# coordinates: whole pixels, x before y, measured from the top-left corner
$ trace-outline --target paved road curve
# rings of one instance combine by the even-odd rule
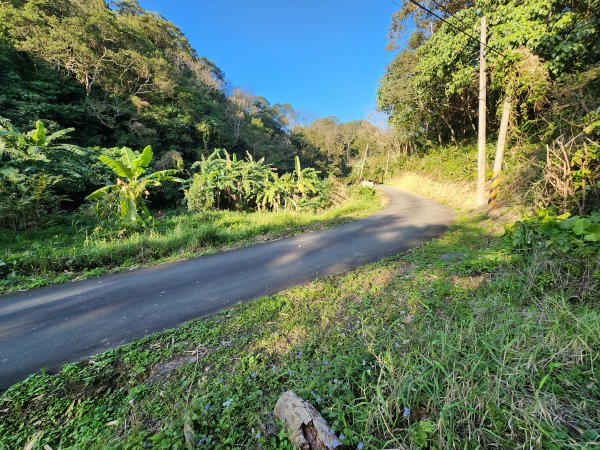
[[[43,367],[54,370],[64,363],[85,358],[153,332],[176,326],[192,319],[207,315],[240,302],[271,293],[324,276],[345,272],[367,262],[398,253],[442,233],[454,217],[451,211],[431,201],[391,188],[382,188],[391,201],[388,207],[367,218],[327,230],[194,259],[23,292],[18,294],[0,297],[0,388],[4,388]]]

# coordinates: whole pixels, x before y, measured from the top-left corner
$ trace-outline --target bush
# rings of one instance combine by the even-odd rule
[[[549,252],[566,254],[573,253],[581,256],[596,253],[600,250],[600,212],[595,212],[587,216],[572,216],[568,213],[558,216],[554,215],[548,211],[542,211],[532,217],[507,226],[509,244],[512,249],[529,253],[535,249],[543,249]]]
[[[211,209],[252,209],[277,211],[281,209],[322,209],[331,205],[334,187],[330,181],[320,179],[318,171],[312,168],[301,168],[299,157],[295,157],[295,168],[293,172],[280,175],[262,159],[256,161],[248,154],[246,160],[238,160],[236,154],[230,155],[227,151],[215,150],[211,155],[195,163],[191,168],[200,170],[194,175],[186,196],[188,209],[193,212],[205,211]]]
[[[600,65],[596,65],[583,72],[566,77],[554,86],[552,102],[543,114],[544,132],[540,137],[546,144],[546,154],[542,164],[536,164],[540,170],[541,182],[534,184],[532,191],[534,202],[544,208],[554,207],[563,212],[575,212],[585,214],[600,208],[600,108],[597,108],[600,89]]]
[[[351,191],[352,194],[357,195],[361,197],[370,198],[374,197],[376,195],[376,191],[373,187],[367,186],[358,185],[353,187]]]
[[[546,146],[546,159],[543,168],[543,182],[540,190],[535,192],[536,202],[544,207],[552,207],[557,208],[562,212],[577,211],[580,215],[600,207],[600,146],[591,138],[582,133],[569,138],[561,136]]]
[[[559,216],[543,211],[532,217],[515,223],[507,227],[505,245],[510,251],[515,253],[528,280],[526,292],[532,293],[536,297],[540,297],[551,288],[561,293],[567,298],[583,300],[597,298],[600,281],[600,212],[595,212],[586,216],[571,216],[567,213]]]
[[[50,214],[59,210],[62,197],[54,194],[53,190],[60,178],[37,173],[26,176],[17,171],[13,172],[6,171],[0,178],[0,227],[5,227],[20,230],[36,227],[44,224]]]
[[[70,128],[50,133],[42,121],[37,121],[34,129],[27,132],[21,132],[7,120],[0,117],[0,226],[16,229],[27,229],[47,225],[50,220],[49,215],[63,208],[75,209],[82,203],[86,194],[103,185],[109,180],[111,173],[109,168],[100,162],[99,156],[120,156],[120,149],[84,148],[63,142],[74,129]]]
[[[56,193],[56,186],[75,173],[71,168],[57,162],[57,155],[61,153],[82,153],[78,147],[53,143],[74,130],[68,128],[49,135],[42,121],[37,121],[35,129],[23,134],[7,120],[0,117],[0,161],[3,165],[0,169],[0,226],[23,229],[41,225],[45,216],[59,209],[63,197]]]
[[[199,212],[208,210],[215,207],[215,198],[214,191],[208,182],[207,178],[202,176],[199,174],[194,174],[189,188],[185,193],[185,197],[188,209],[192,212]]]

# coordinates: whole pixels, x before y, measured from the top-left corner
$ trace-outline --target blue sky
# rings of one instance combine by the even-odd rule
[[[393,55],[385,50],[387,33],[391,15],[397,7],[388,0],[184,0],[141,0],[140,4],[148,10],[157,12],[180,27],[199,54],[208,58],[219,66],[234,85],[251,90],[254,94],[264,96],[272,103],[289,103],[302,112],[317,117],[336,116],[343,121],[365,118],[370,110],[374,110],[378,80],[384,73],[386,65]]]

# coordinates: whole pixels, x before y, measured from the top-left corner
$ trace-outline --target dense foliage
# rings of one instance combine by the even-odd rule
[[[161,185],[163,181],[184,182],[178,175],[191,174],[185,168],[178,152],[168,152],[151,168],[154,153],[149,145],[141,152],[135,152],[129,148],[86,148],[58,142],[73,132],[72,128],[48,134],[43,122],[37,121],[35,129],[23,134],[7,120],[0,118],[0,194],[0,226],[9,227],[15,230],[39,227],[50,223],[53,214],[66,205],[74,209],[80,206],[85,199],[94,201],[93,214],[98,222],[98,230],[125,230],[153,227],[154,219],[148,207],[151,199],[149,188],[162,186],[159,196],[154,196],[155,201],[170,208],[177,208],[183,199],[180,190]],[[259,210],[322,209],[332,205],[334,190],[331,181],[319,178],[319,171],[311,167],[301,168],[299,156],[295,157],[294,171],[279,173],[262,159],[255,161],[249,153],[246,160],[241,160],[226,151],[216,150],[207,157],[202,156],[190,169],[192,177],[185,182],[187,188],[185,198],[190,211],[195,212],[213,209]],[[83,204],[84,211],[91,209]]]
[[[0,226],[9,226],[14,229],[24,228],[39,225],[44,216],[56,211],[60,208],[61,201],[68,200],[67,193],[75,197],[79,190],[76,186],[84,175],[77,163],[85,154],[83,150],[76,146],[57,142],[73,131],[73,129],[66,129],[49,134],[41,121],[37,121],[34,129],[23,134],[8,121],[0,118],[0,201]]]
[[[488,106],[491,112],[491,126],[497,125],[493,112],[503,97],[508,95],[512,98],[517,122],[524,125],[540,118],[552,97],[553,83],[584,71],[600,61],[600,13],[593,1],[571,2],[562,0],[508,1],[502,0],[469,2],[459,1],[426,2],[432,11],[447,19],[449,25],[430,15],[416,10],[414,6],[406,0],[394,17],[391,33],[396,34],[403,30],[403,19],[413,15],[416,27],[406,49],[396,55],[381,82],[378,101],[381,108],[390,114],[391,123],[413,136],[444,141],[475,135],[477,122],[479,29],[480,17],[485,14],[488,22],[488,49],[486,56],[491,81],[488,92]],[[472,38],[456,30],[464,29]]]
[[[461,0],[424,0],[424,4],[433,14],[418,8],[408,0],[404,0],[392,19],[390,48],[402,42],[407,46],[396,54],[380,83],[377,104],[389,115],[390,124],[397,133],[411,141],[418,152],[435,152],[452,144],[456,147],[472,140],[477,134],[478,106],[479,31],[482,15],[487,19],[488,46],[485,51],[487,66],[488,139],[493,138],[499,124],[501,106],[507,99],[510,105],[509,149],[512,191],[519,191],[533,207],[552,208],[560,212],[587,213],[600,208],[599,150],[600,84],[600,12],[595,1],[536,0],[532,1],[497,0],[468,2]],[[408,40],[403,42],[410,18],[415,25]],[[373,164],[381,170],[385,163],[381,153]],[[501,189],[501,200],[507,197]]]
[[[301,168],[300,160],[296,155],[294,171],[280,175],[270,166],[264,163],[263,159],[255,161],[249,153],[246,160],[238,160],[236,155],[231,155],[226,151],[217,150],[193,165],[191,169],[198,169],[186,194],[186,199],[189,210],[195,212],[215,208],[272,210],[291,209],[297,210],[305,207],[322,208],[331,205],[331,182],[319,178],[319,172],[312,168]]]
[[[197,54],[177,27],[156,14],[145,11],[133,0],[107,2],[103,0],[12,0],[0,4],[0,83],[3,87],[0,97],[0,110],[18,128],[29,128],[38,117],[52,127],[74,126],[73,140],[82,146],[126,146],[136,148],[150,145],[159,150],[158,159],[168,151],[177,151],[190,163],[215,148],[226,148],[243,155],[248,149],[256,158],[265,157],[279,168],[293,169],[293,155],[300,151],[299,138],[294,138],[289,128],[296,115],[290,105],[270,105],[266,99],[229,86],[222,71],[212,62]]]
[[[167,162],[175,154],[187,168],[203,156],[207,156],[216,148],[225,148],[242,158],[249,152],[255,160],[264,158],[280,171],[293,171],[295,157],[327,174],[347,176],[366,151],[370,156],[389,147],[396,149],[408,148],[409,140],[395,132],[384,133],[366,121],[343,123],[332,117],[319,119],[309,124],[288,104],[270,104],[267,99],[229,85],[224,74],[214,63],[199,55],[176,26],[157,15],[144,10],[135,0],[107,1],[62,0],[55,2],[44,0],[14,0],[0,4],[0,85],[5,87],[0,94],[0,110],[19,129],[30,129],[38,118],[52,131],[73,126],[72,141],[83,147],[120,147],[141,148],[152,144],[157,164]],[[169,202],[180,198],[173,190],[166,189]]]

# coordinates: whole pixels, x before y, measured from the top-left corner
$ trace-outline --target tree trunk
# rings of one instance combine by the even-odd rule
[[[384,183],[387,179],[388,175],[389,164],[390,156],[390,150],[388,147],[387,153],[386,164],[384,178]]]
[[[510,115],[511,107],[511,98],[507,95],[504,100],[500,126],[496,150],[492,179],[490,185],[490,189],[488,201],[488,213],[496,206],[500,173],[502,169],[503,160]]]
[[[365,148],[365,151],[363,157],[359,174],[359,181],[363,180],[362,179],[364,168],[365,163],[366,161],[367,155],[369,148],[369,144],[367,144]]]

